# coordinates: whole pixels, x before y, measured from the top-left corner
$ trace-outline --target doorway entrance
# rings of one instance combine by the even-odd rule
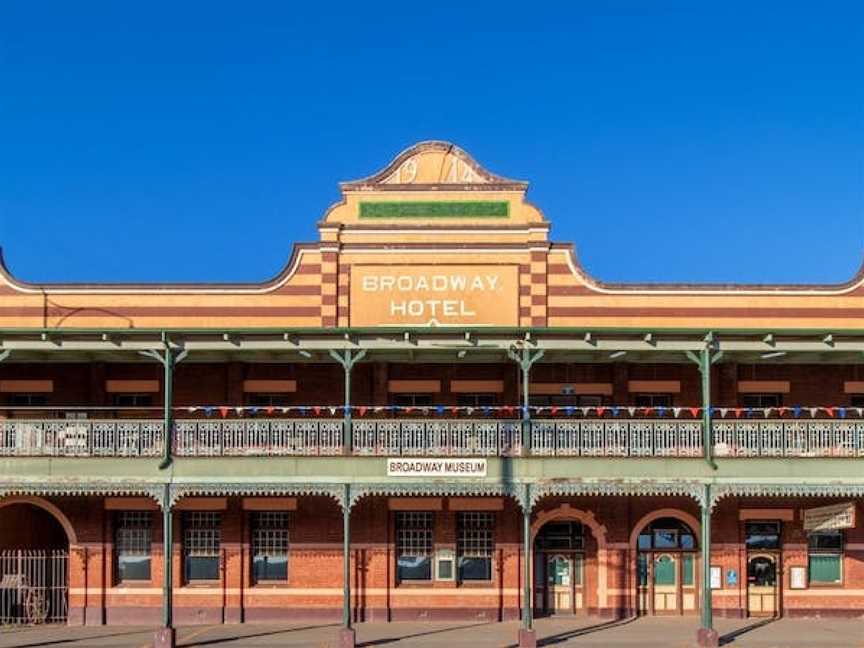
[[[637,568],[638,580],[637,601],[639,615],[678,615],[697,612],[698,607],[696,573],[697,550],[695,533],[685,523],[674,518],[661,518],[652,522],[639,532],[637,548]]]
[[[747,614],[752,617],[773,617],[780,615],[780,592],[781,584],[780,573],[781,521],[747,521],[745,525],[745,543],[747,550]]]
[[[586,612],[585,589],[585,541],[583,524],[575,521],[550,521],[540,529],[535,540],[534,563],[534,601],[535,613],[539,615],[572,615]]]
[[[47,623],[66,623],[68,615],[68,565],[69,545],[65,530],[51,513],[31,504],[18,503],[0,507],[0,625],[33,625]]]

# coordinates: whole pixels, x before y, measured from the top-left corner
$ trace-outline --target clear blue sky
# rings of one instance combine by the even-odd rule
[[[338,194],[336,182],[370,174],[415,140],[446,139],[461,145],[495,173],[531,181],[529,195],[553,223],[553,238],[573,242],[587,271],[606,281],[837,282],[850,278],[864,257],[864,2],[586,2],[548,3],[400,2],[394,3],[266,2],[8,2],[0,3],[0,242],[13,273],[28,281],[254,281],[268,279],[284,265],[293,242],[317,240],[314,225]]]

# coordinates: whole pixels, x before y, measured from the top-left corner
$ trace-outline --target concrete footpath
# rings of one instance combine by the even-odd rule
[[[698,620],[656,617],[616,621],[587,618],[538,620],[536,626],[539,646],[611,648],[693,648]],[[741,620],[718,619],[716,624],[723,645],[744,648],[864,648],[864,619],[846,620],[821,619]],[[425,648],[502,648],[515,646],[518,622],[465,624],[425,623],[357,624],[357,645],[364,648],[379,646]],[[228,625],[183,627],[178,629],[178,647],[187,648],[293,647],[314,648],[335,648],[337,625],[296,624],[292,625]],[[150,648],[154,629],[128,626],[98,627],[43,626],[36,628],[0,627],[0,648]]]

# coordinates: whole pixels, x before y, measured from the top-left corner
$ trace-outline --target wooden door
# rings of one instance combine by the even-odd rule
[[[547,586],[546,591],[547,609],[550,614],[572,614],[574,609],[574,596],[573,563],[572,556],[561,553],[550,555],[547,560]]]
[[[675,554],[669,553],[654,554],[653,565],[653,605],[655,614],[676,614],[680,612],[679,603],[680,565]]]
[[[762,553],[749,555],[747,569],[748,615],[758,617],[770,617],[777,616],[779,611],[778,600],[778,593],[779,585],[777,556],[773,554]]]

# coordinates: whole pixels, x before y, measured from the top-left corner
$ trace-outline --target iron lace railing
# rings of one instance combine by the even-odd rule
[[[161,454],[164,441],[164,421],[154,419],[136,420],[122,419],[100,420],[72,419],[48,420],[28,419],[0,419],[0,456],[123,457],[154,457]]]
[[[701,421],[673,419],[583,419],[563,418],[531,420],[531,454],[536,456],[589,457],[700,457],[703,453]],[[176,419],[173,432],[173,453],[180,457],[251,456],[329,456],[343,454],[343,420],[338,418]],[[381,419],[369,417],[352,421],[352,454],[359,456],[515,456],[522,453],[522,421],[506,419]],[[0,456],[115,457],[158,457],[163,451],[164,428],[162,420],[94,419],[42,420],[0,419]],[[864,457],[864,420],[780,419],[714,420],[713,425],[714,453],[718,458],[777,457]]]

